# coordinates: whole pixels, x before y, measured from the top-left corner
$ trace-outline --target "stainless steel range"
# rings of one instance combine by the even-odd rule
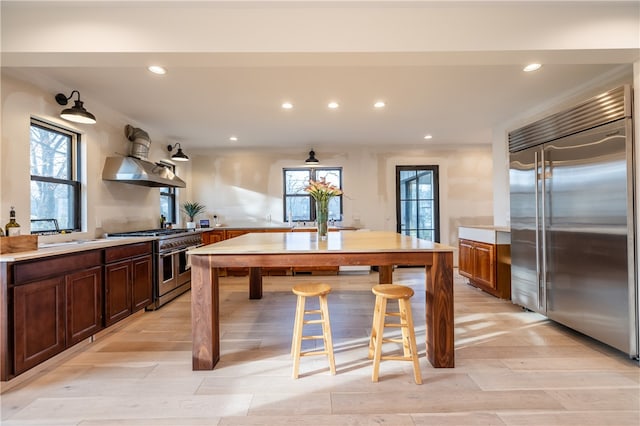
[[[154,245],[154,274],[153,303],[147,307],[147,310],[157,309],[190,289],[191,277],[190,263],[187,254],[188,250],[202,245],[201,234],[192,230],[182,229],[155,229],[151,230],[107,234],[111,237],[118,237],[153,236],[158,237]]]

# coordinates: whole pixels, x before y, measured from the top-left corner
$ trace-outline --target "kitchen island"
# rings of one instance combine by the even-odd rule
[[[229,267],[247,267],[251,269],[249,286],[251,292],[262,292],[262,267],[297,266],[379,265],[382,271],[390,271],[393,265],[420,265],[426,268],[425,298],[426,310],[426,337],[427,355],[430,362],[435,368],[454,367],[453,276],[453,248],[443,245],[391,232],[330,232],[327,241],[318,241],[316,233],[296,232],[251,233],[189,251],[192,265],[192,370],[212,370],[220,357],[219,312],[219,269]],[[380,274],[380,283],[392,283],[391,272]]]

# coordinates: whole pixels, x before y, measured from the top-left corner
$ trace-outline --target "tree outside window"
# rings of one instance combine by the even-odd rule
[[[70,130],[38,120],[32,119],[30,129],[30,163],[31,183],[30,192],[32,228],[32,233],[41,233],[58,231],[53,224],[56,220],[59,230],[70,231],[77,231],[81,229],[80,216],[80,209],[81,185],[79,176],[80,140],[80,135]]]

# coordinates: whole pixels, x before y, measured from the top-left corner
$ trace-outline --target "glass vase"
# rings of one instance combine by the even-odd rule
[[[329,214],[328,201],[324,202],[318,201],[316,204],[316,214],[317,228],[318,236],[319,240],[327,240],[328,236],[328,218]]]

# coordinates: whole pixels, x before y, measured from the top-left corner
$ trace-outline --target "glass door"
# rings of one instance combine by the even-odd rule
[[[402,234],[436,242],[440,242],[439,229],[439,211],[438,166],[396,166],[397,232]]]

